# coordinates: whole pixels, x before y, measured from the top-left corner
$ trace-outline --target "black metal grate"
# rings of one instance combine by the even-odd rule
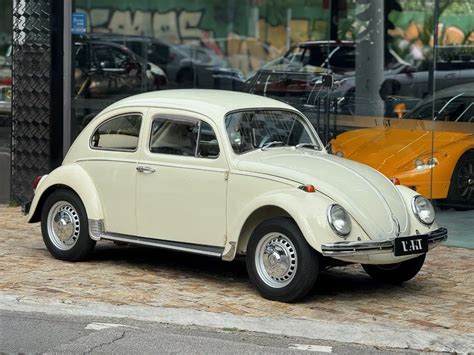
[[[13,117],[12,134],[12,179],[11,194],[12,200],[22,203],[32,196],[32,182],[35,176],[46,173],[50,170],[51,154],[51,139],[50,135],[51,109],[51,2],[46,0],[30,0],[28,1],[15,1],[13,12],[13,94],[12,113]]]

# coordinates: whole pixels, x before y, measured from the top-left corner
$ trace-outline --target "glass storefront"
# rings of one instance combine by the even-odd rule
[[[404,185],[434,200],[442,224],[448,227],[453,245],[473,245],[474,236],[470,224],[474,215],[474,19],[474,3],[470,0],[402,0],[394,1],[340,0],[250,0],[246,1],[158,0],[125,1],[121,0],[76,0],[74,12],[86,14],[85,33],[73,34],[72,59],[74,70],[72,139],[103,108],[120,98],[146,91],[190,87],[240,91],[274,98],[291,104],[306,114],[331,153],[367,164],[383,173],[395,183]]]
[[[455,245],[474,247],[474,232],[472,227],[474,218],[474,62],[474,2],[470,0],[465,0],[452,3],[441,2],[438,29],[438,46],[434,55],[436,59],[435,70],[434,94],[424,101],[432,106],[433,131],[432,142],[432,196],[438,203],[441,210],[438,214],[441,222],[449,226],[451,234],[450,244]]]
[[[0,203],[8,202],[10,198],[10,170],[11,152],[10,148],[11,144],[11,107],[12,85],[11,54],[12,26],[12,1],[8,0],[0,0]]]

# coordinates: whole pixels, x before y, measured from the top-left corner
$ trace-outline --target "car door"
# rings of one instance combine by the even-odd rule
[[[90,153],[87,159],[76,161],[90,176],[99,195],[104,215],[105,230],[109,232],[131,235],[136,235],[135,196],[135,190],[137,173],[136,168],[139,156],[139,137],[143,137],[141,130],[145,111],[141,109],[124,109],[114,112],[93,130],[90,139]]]
[[[151,121],[148,128],[146,145],[142,151],[137,169],[137,227],[139,236],[164,240],[202,245],[223,247],[225,243],[226,227],[226,202],[228,165],[216,132],[216,127],[202,115],[190,114],[184,111],[165,109],[150,110]]]

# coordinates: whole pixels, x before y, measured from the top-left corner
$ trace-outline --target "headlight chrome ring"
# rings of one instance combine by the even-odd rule
[[[327,216],[328,222],[334,232],[339,236],[344,238],[350,234],[352,228],[352,224],[351,219],[349,215],[345,209],[341,206],[337,204],[332,204],[334,205],[330,205],[327,211]]]
[[[435,219],[435,212],[433,207],[430,201],[426,198],[420,195],[416,195],[412,200],[411,207],[412,205],[412,210],[415,215],[420,222],[425,225],[429,226],[433,224]]]

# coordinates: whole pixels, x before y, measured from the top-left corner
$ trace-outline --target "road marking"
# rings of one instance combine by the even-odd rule
[[[306,344],[289,344],[289,349],[296,350],[310,351],[328,353],[332,353],[333,348],[330,346],[325,346]]]
[[[200,311],[189,309],[142,305],[116,305],[92,302],[81,302],[75,301],[71,304],[66,304],[59,299],[17,295],[0,292],[0,311],[36,313],[42,313],[54,315],[69,315],[91,317],[105,317],[116,320],[128,319],[143,322],[153,322],[183,326],[198,326],[219,329],[232,326],[240,330],[306,338],[316,342],[327,341],[341,343],[354,343],[362,345],[396,349],[408,347],[414,351],[421,350],[439,353],[445,352],[454,353],[470,353],[474,347],[474,334],[451,330],[423,330],[411,327],[383,325],[378,323],[368,324],[302,319],[288,317],[253,317]]]
[[[108,323],[90,323],[83,329],[90,330],[101,330],[110,328],[129,327],[131,326],[129,326],[120,324]],[[134,328],[136,327],[132,327],[130,328]]]

